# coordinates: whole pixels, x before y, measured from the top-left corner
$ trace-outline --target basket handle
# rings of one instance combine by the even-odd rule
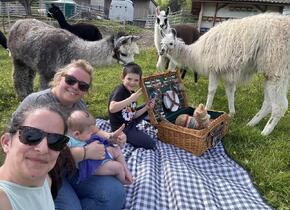
[[[208,135],[208,139],[211,140],[211,147],[213,147],[221,141],[221,138],[222,132],[224,128],[224,122],[222,122],[219,126],[212,130]]]

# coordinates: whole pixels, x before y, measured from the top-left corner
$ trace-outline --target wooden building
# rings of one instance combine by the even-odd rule
[[[290,14],[290,0],[229,0],[231,1],[225,0],[192,0],[192,14],[198,16],[198,28],[202,33],[207,31],[207,30],[220,22],[230,19],[241,18],[258,14],[266,12],[275,12],[287,14]]]
[[[146,21],[147,15],[154,14],[155,14],[155,10],[157,6],[157,2],[156,4],[155,0],[132,0],[134,8],[134,21],[140,21],[145,23]],[[108,18],[109,14],[110,7],[111,3],[112,0],[73,0],[78,4],[86,4],[94,6],[97,6],[102,5],[104,8],[104,13],[106,18]]]

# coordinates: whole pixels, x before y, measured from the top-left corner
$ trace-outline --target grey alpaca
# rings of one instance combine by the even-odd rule
[[[125,36],[125,34],[119,33],[118,35],[107,37],[98,41],[86,41],[81,39],[69,32],[63,29],[56,28],[45,23],[34,19],[26,19],[24,20],[19,20],[11,27],[8,38],[8,46],[12,54],[13,66],[13,78],[15,90],[19,98],[22,99],[33,91],[33,81],[37,71],[40,75],[40,85],[41,89],[47,89],[49,83],[58,69],[69,63],[74,59],[85,59],[93,65],[98,66],[112,64],[117,62],[126,63],[134,61],[134,55],[139,53],[139,49],[136,43],[138,36]]]

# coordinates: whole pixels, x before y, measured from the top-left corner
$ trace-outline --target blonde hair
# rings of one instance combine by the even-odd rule
[[[85,72],[89,74],[90,78],[90,86],[92,81],[93,68],[90,63],[85,60],[81,59],[77,59],[79,60],[71,60],[73,61],[62,68],[59,69],[55,74],[53,80],[49,83],[51,87],[56,87],[59,83],[61,79],[61,77],[65,75],[70,69],[75,68],[80,68],[84,70]]]

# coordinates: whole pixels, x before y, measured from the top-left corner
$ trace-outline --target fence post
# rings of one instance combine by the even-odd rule
[[[8,9],[6,4],[6,8],[8,12],[7,11],[8,23],[9,30],[11,26],[10,25],[10,3],[6,3],[8,4]]]

